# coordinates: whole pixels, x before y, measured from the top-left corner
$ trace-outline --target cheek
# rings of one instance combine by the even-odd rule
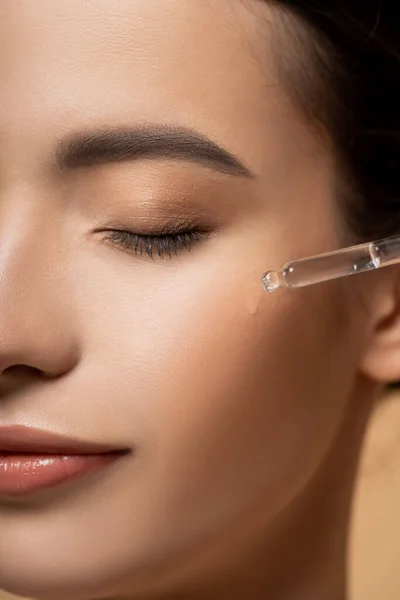
[[[251,511],[258,502],[269,517],[286,504],[307,482],[326,453],[343,413],[349,385],[341,359],[346,327],[340,326],[332,297],[335,287],[324,286],[324,292],[314,290],[287,292],[270,295],[263,291],[258,276],[247,281],[235,274],[223,282],[220,271],[189,277],[175,277],[175,284],[144,293],[138,291],[129,298],[118,299],[115,286],[111,286],[113,297],[106,302],[104,296],[96,304],[91,301],[91,344],[98,364],[109,365],[100,375],[100,382],[115,399],[115,409],[107,422],[113,430],[138,444],[147,460],[147,492],[155,504],[149,511],[158,515],[160,530],[193,531],[194,523],[199,532],[209,531],[243,511]],[[111,327],[100,329],[99,322],[109,322]]]
[[[223,519],[233,518],[244,510],[253,511],[258,503],[268,518],[281,509],[305,486],[327,452],[341,420],[350,388],[351,377],[346,380],[346,369],[342,370],[340,333],[334,328],[323,300],[306,311],[295,300],[292,305],[265,297],[265,307],[255,315],[248,314],[245,302],[234,304],[227,296],[207,309],[205,322],[210,335],[206,336],[203,327],[192,327],[183,348],[170,354],[171,364],[164,380],[164,402],[159,408],[157,433],[166,455],[160,476],[173,501],[184,501],[188,528],[193,519],[199,520],[199,506],[203,512],[204,524],[215,526]]]

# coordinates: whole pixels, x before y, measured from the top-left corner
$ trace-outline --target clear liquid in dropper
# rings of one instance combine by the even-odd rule
[[[284,286],[291,288],[301,287],[334,279],[345,276],[369,271],[377,269],[381,264],[382,255],[381,250],[375,243],[363,245],[359,247],[351,248],[346,251],[341,250],[319,256],[292,262],[287,264],[282,271],[270,271],[264,274],[262,281],[265,290],[269,292],[276,291],[279,287]]]

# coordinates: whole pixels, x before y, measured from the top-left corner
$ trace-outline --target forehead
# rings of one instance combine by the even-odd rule
[[[91,69],[108,71],[111,66],[117,69],[117,74],[128,66],[138,76],[152,74],[147,69],[152,66],[153,75],[161,75],[177,67],[188,73],[188,63],[191,64],[193,77],[199,74],[198,70],[213,64],[219,69],[227,61],[233,66],[242,67],[241,58],[249,58],[247,40],[253,37],[257,19],[257,11],[248,9],[251,4],[242,0],[96,0],[89,1],[73,0],[63,3],[55,3],[51,0],[2,0],[0,7],[0,27],[2,44],[8,52],[2,54],[2,64],[17,67],[29,60],[29,66],[65,69],[78,67],[76,57],[81,57],[80,72]],[[254,6],[263,5],[258,1]]]
[[[261,8],[265,11],[264,2],[237,0],[100,0],[83,2],[79,0],[55,3],[51,0],[2,0],[0,8],[0,133],[15,138],[28,128],[32,134],[50,135],[52,127],[63,128],[145,121],[177,122],[197,128],[205,133],[229,137],[234,127],[236,139],[260,136],[260,122],[267,122],[266,115],[275,103],[276,81],[273,68],[263,47],[267,47],[269,34],[265,18],[261,19]]]

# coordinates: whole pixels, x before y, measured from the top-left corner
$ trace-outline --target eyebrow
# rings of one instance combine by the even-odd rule
[[[133,127],[105,128],[95,131],[71,133],[57,143],[55,151],[57,166],[62,170],[71,170],[83,167],[149,158],[179,159],[209,167],[219,172],[237,177],[254,178],[255,176],[235,155],[222,147],[204,135],[192,129],[180,126],[162,125],[144,125]]]

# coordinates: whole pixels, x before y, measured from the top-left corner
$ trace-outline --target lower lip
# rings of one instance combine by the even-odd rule
[[[31,454],[0,454],[0,496],[18,496],[58,485],[67,481],[79,478],[105,467],[120,457],[123,453],[112,453],[97,455],[81,455]]]

